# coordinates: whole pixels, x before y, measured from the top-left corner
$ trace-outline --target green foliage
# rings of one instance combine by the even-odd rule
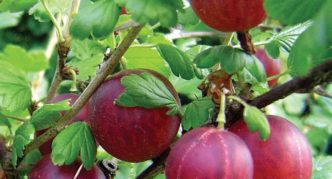
[[[30,8],[32,6],[39,1],[37,0],[3,0],[1,1],[0,2],[0,12],[9,11],[14,12],[23,11]]]
[[[31,101],[31,96],[32,96],[29,82],[26,77],[26,74],[18,68],[17,68],[10,64],[4,61],[0,60],[0,105],[1,107],[10,111],[24,110],[25,109],[30,105]]]
[[[168,27],[173,26],[177,23],[177,10],[181,10],[183,5],[181,0],[152,0],[154,1],[148,0],[114,0],[124,6],[125,6],[128,11],[132,14],[133,19],[142,24],[148,23],[152,25],[153,25],[159,22],[162,26]]]
[[[61,111],[65,111],[71,109],[70,105],[69,107],[69,102],[68,100],[64,100],[53,104],[46,104],[34,112],[31,117],[31,121],[33,125],[34,125],[36,130],[40,130],[48,128],[55,124],[60,117],[61,117],[60,112]]]
[[[7,11],[8,12],[4,12],[0,13],[0,20],[1,18],[0,26],[0,30],[3,29],[10,27],[16,26],[18,24],[22,14],[21,12],[16,13],[12,13]]]
[[[151,74],[145,72],[139,75],[133,74],[126,76],[121,79],[121,82],[125,89],[125,91],[121,95],[116,101],[116,104],[127,107],[134,107],[139,106],[147,108],[153,108],[166,106],[170,109],[168,114],[173,115],[179,112],[179,107],[175,98],[167,88],[163,82],[156,77]]]
[[[163,44],[159,44],[158,46],[158,50],[161,56],[166,60],[170,67],[173,73],[174,74],[179,77],[181,77],[187,80],[189,80],[193,78],[194,76],[194,71],[189,58],[184,52],[177,48],[170,45]]]
[[[331,174],[332,166],[332,157],[330,156],[319,156],[314,159],[313,168],[313,175],[312,179],[327,179],[332,177],[332,172]]]
[[[45,56],[43,51],[36,51],[38,50],[28,52],[24,49],[18,46],[14,45],[7,45],[4,50],[3,53],[0,53],[0,60],[2,60],[12,64],[13,65],[27,72],[36,72],[44,70],[48,68],[48,62]]]
[[[76,17],[75,17],[70,30],[72,35],[77,38],[83,39],[88,37],[91,35],[97,38],[104,38],[112,32],[118,20],[120,12],[120,8],[115,4],[113,0],[100,0],[94,3],[87,3],[85,7],[80,10]]]
[[[13,143],[13,150],[11,154],[11,161],[13,166],[16,166],[17,164],[17,159],[18,157],[22,157],[24,156],[23,151],[25,147],[25,145],[29,144],[31,141],[35,131],[34,126],[29,122],[25,122],[17,129],[15,133],[15,137]]]
[[[187,106],[183,117],[181,122],[183,126],[184,129],[187,130],[197,128],[209,122],[211,122],[211,115],[213,110],[215,106],[211,99],[212,98],[206,97],[204,98],[198,99],[194,101]]]
[[[58,165],[62,165],[64,164],[68,165],[75,161],[79,153],[83,163],[83,165],[86,169],[90,169],[93,165],[96,157],[96,145],[91,131],[89,127],[85,123],[81,122],[77,122],[72,124],[58,134],[54,140],[52,144],[52,152],[51,156],[54,163]]]
[[[246,105],[244,111],[244,120],[246,123],[248,127],[248,128],[251,132],[255,132],[258,131],[261,139],[265,141],[266,140],[267,140],[270,134],[270,127],[268,122],[266,118],[264,113],[262,112],[257,108],[252,106]]]

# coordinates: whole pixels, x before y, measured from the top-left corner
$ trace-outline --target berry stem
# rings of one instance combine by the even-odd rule
[[[59,42],[63,42],[65,41],[64,37],[62,33],[62,31],[59,24],[54,16],[50,10],[47,3],[46,4],[46,0],[41,0],[41,2],[46,11],[48,15],[51,19],[51,20],[55,27],[57,32]]]
[[[220,105],[219,112],[217,117],[218,127],[216,128],[223,129],[224,129],[224,125],[226,122],[225,110],[226,104],[226,97],[224,93],[221,93],[220,98]]]
[[[241,45],[241,48],[246,52],[250,54],[255,54],[256,52],[255,47],[251,40],[251,35],[250,37],[249,31],[245,31],[243,32],[237,32],[237,36],[239,41]]]

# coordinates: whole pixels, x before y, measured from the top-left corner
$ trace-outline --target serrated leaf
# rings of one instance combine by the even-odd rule
[[[106,49],[96,41],[88,39],[80,40],[74,39],[71,43],[71,50],[75,57],[81,60],[89,58],[91,58],[96,55],[101,54],[103,54]]]
[[[24,49],[19,46],[13,45],[7,45],[4,50],[3,53],[0,53],[0,60],[2,60],[12,64],[13,65],[27,72],[36,72],[44,70],[48,68],[48,61],[43,51],[34,51],[28,52]]]
[[[62,131],[57,135],[53,141],[52,146],[52,152],[51,156],[54,163],[58,165],[62,165],[64,164],[68,165],[75,161],[80,152],[80,155],[84,166],[87,170],[93,166],[96,156],[96,145],[90,129],[85,123],[81,122],[75,122]]]
[[[293,1],[285,0],[265,0],[264,3],[264,8],[266,11],[269,17],[279,20],[281,23],[289,25],[293,25],[295,24],[304,22],[314,17],[324,4],[328,0],[291,0]]]
[[[25,122],[16,130],[14,139],[12,148],[13,146],[11,157],[11,161],[13,166],[16,166],[17,164],[17,158],[19,157],[23,157],[23,151],[26,145],[30,143],[33,137],[35,130],[33,125],[29,122]]]
[[[12,13],[7,11],[7,12],[0,13],[0,20],[1,18],[0,25],[0,30],[3,29],[15,26],[18,24],[21,17],[23,13],[21,12],[16,13]]]
[[[115,0],[119,3],[125,6],[132,16],[133,19],[138,22],[142,24],[148,23],[152,25],[153,25],[159,22],[162,26],[167,27],[173,26],[176,25],[177,21],[177,10],[181,10],[183,6],[183,4],[181,0],[130,0],[122,1],[124,0]]]
[[[187,106],[183,117],[181,122],[185,130],[188,130],[192,128],[197,128],[210,121],[211,113],[212,112],[214,107],[214,103],[212,102],[211,98],[207,97],[199,99],[198,99],[194,101]]]
[[[0,2],[0,12],[8,11],[13,12],[23,11],[26,10],[32,6],[39,1],[37,0],[3,0],[1,1]]]
[[[247,73],[246,75],[250,75],[251,78],[247,78],[251,80],[243,80],[251,84],[255,84],[263,82],[266,82],[266,75],[265,70],[263,65],[256,57],[252,56],[250,58],[249,56],[246,60],[245,68],[244,68]]]
[[[162,74],[167,77],[170,76],[171,71],[170,70],[167,65],[167,64],[159,54],[157,50],[150,48],[134,47],[130,47],[127,51],[124,56],[124,62],[126,66],[127,69],[134,69],[141,68],[150,69],[158,72]]]
[[[10,64],[1,60],[0,61],[0,106],[10,111],[14,111],[26,109],[30,104],[31,102],[32,93],[30,87],[29,81],[26,78],[26,76],[24,72],[23,72],[18,68],[16,68]]]
[[[159,44],[158,46],[158,50],[161,56],[166,60],[170,67],[173,73],[174,74],[187,80],[194,78],[194,72],[193,67],[191,63],[190,58],[182,51],[177,48],[170,45],[163,44]]]
[[[69,100],[64,100],[59,102],[51,104],[46,104],[37,110],[32,114],[31,121],[37,131],[40,130],[48,128],[55,124],[57,120],[61,117],[60,113],[61,111],[65,111],[71,109],[71,108],[69,105]]]
[[[308,28],[313,24],[310,22],[304,22],[306,23],[299,24],[294,26],[288,27],[284,29],[280,32],[272,36],[269,40],[269,42],[265,47],[269,54],[270,55],[275,58],[278,58],[273,56],[276,56],[280,52],[279,48],[281,47],[284,50],[288,52],[290,52],[293,45],[299,36]],[[271,49],[272,47],[273,49],[273,50]],[[277,48],[278,46],[278,50]]]
[[[330,9],[332,9],[332,1],[328,1],[321,12],[320,12],[318,17],[314,21],[313,25],[309,28],[299,37],[295,43],[289,56],[288,63],[288,67],[291,75],[296,76],[302,76],[307,74],[310,70],[312,68],[324,62],[332,57],[332,48],[331,50],[332,42],[332,21]]]
[[[246,105],[244,111],[244,120],[246,123],[248,127],[248,128],[251,132],[255,132],[258,131],[261,139],[265,141],[266,140],[267,140],[270,134],[270,127],[265,115],[257,108],[252,106]]]
[[[103,55],[101,54],[97,55],[94,56],[94,57],[81,60],[75,59],[68,63],[68,66],[70,66],[79,70],[78,76],[77,77],[82,80],[87,80],[91,78],[89,77],[94,77],[96,74],[97,69],[99,68],[98,66],[102,63]]]
[[[104,38],[108,36],[113,30],[118,20],[120,13],[120,7],[117,6],[113,0],[100,0],[96,2],[88,4],[85,7],[80,9],[77,15],[74,19],[70,29],[71,34],[75,37],[81,39],[87,38],[91,35],[97,38]]]
[[[315,158],[313,164],[313,174],[312,179],[328,179],[332,178],[332,157],[330,156],[319,156]]]
[[[136,107],[138,106],[148,108],[156,108],[158,107],[167,106],[172,112],[174,108],[178,108],[177,102],[175,98],[167,88],[163,82],[157,78],[150,74],[145,72],[139,75],[133,74],[126,76],[121,79],[121,83],[125,89],[118,99],[116,99],[116,104],[127,107]]]

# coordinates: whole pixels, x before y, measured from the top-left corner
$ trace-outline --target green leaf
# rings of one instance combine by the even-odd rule
[[[311,22],[308,22],[304,23],[293,26],[286,28],[280,32],[272,36],[269,40],[270,41],[265,47],[271,57],[277,58],[277,53],[279,57],[280,49],[279,51],[280,47],[284,50],[288,52],[290,52],[293,45],[299,36],[308,28],[313,24]]]
[[[1,18],[0,25],[0,30],[3,29],[10,27],[12,27],[16,26],[19,22],[22,15],[22,12],[15,13],[7,12],[9,11],[1,13],[0,14],[0,20]]]
[[[37,0],[4,0],[0,1],[0,12],[8,11],[13,12],[23,11],[28,9],[36,3],[39,1]]]
[[[74,19],[70,29],[71,34],[75,37],[81,39],[87,38],[91,35],[97,38],[104,38],[108,36],[113,30],[118,20],[120,13],[120,7],[117,6],[113,0],[100,0],[94,3],[90,3],[83,8],[80,9],[77,15]]]
[[[197,64],[197,67],[202,68],[210,68],[217,64],[218,63],[220,63],[221,67],[221,69],[225,71],[229,74],[232,74],[241,71],[244,67],[248,58],[253,58],[240,49],[231,47],[229,46],[218,46],[209,49],[202,52],[194,59],[194,63]]]
[[[82,122],[75,122],[62,131],[57,135],[53,141],[52,146],[52,152],[51,156],[54,163],[58,165],[62,165],[64,164],[68,165],[75,161],[80,152],[80,154],[83,164],[83,166],[87,169],[91,168],[94,164],[96,156],[96,145],[91,131],[88,125]]]
[[[78,40],[76,39],[72,41],[72,51],[73,57],[69,63],[68,61],[68,65],[74,68],[79,70],[78,76],[77,77],[82,80],[87,80],[91,77],[95,76],[97,70],[99,65],[102,63],[103,57],[103,53],[106,49],[96,41],[91,40],[87,39],[83,40]]]
[[[328,1],[322,10],[319,15],[314,21],[313,25],[309,28],[299,37],[295,43],[289,56],[288,63],[288,67],[291,75],[296,76],[302,76],[307,74],[310,70],[312,68],[324,62],[332,57],[332,48],[331,50],[332,42],[332,21],[331,14],[330,10],[332,9],[332,1]]]
[[[0,53],[0,61],[2,60],[10,63],[16,67],[17,67],[27,72],[36,72],[44,70],[48,68],[48,61],[43,51],[32,51],[28,52],[24,49],[19,46],[13,45],[7,45],[4,50],[3,53]]]
[[[16,68],[10,64],[1,60],[0,61],[0,106],[7,110],[12,111],[22,110],[25,109],[30,105],[31,101],[32,93],[30,87],[29,81],[26,79],[26,75],[18,68]]]
[[[177,10],[181,10],[183,6],[183,4],[181,0],[127,0],[125,1],[121,0],[117,0],[115,1],[125,6],[132,16],[133,19],[138,22],[142,24],[148,23],[152,25],[153,25],[159,22],[162,26],[167,27],[173,26],[176,25],[177,21]]]
[[[170,45],[163,44],[159,44],[158,46],[158,50],[161,56],[166,60],[170,67],[173,73],[174,74],[187,80],[194,78],[194,72],[193,67],[189,58],[185,53],[177,48]]]
[[[312,179],[327,179],[332,178],[332,157],[330,156],[319,156],[315,158],[313,164],[313,174]]]
[[[184,12],[179,13],[179,23],[184,25],[191,24],[189,25],[194,25],[198,23],[199,23],[199,19],[191,7],[188,7],[184,9]]]
[[[265,0],[264,3],[264,7],[269,17],[279,20],[281,23],[289,25],[293,25],[295,24],[304,22],[310,19],[316,15],[327,0],[273,0]]]
[[[265,115],[257,108],[252,106],[246,105],[244,111],[244,119],[248,127],[251,132],[255,132],[258,131],[261,139],[265,141],[266,140],[267,140],[270,134],[270,127]]]
[[[246,62],[244,70],[241,71],[241,74],[244,72],[245,75],[249,75],[247,77],[242,80],[251,84],[255,84],[263,82],[266,82],[266,75],[264,67],[262,63],[254,56],[249,57],[248,55],[248,59],[247,57]],[[239,75],[241,76],[243,75]]]
[[[188,130],[192,128],[197,128],[210,121],[211,117],[211,114],[214,108],[214,104],[211,99],[212,98],[206,97],[204,98],[198,99],[194,101],[187,106],[183,117],[181,122],[185,130]]]
[[[162,74],[167,77],[169,77],[171,72],[167,65],[167,64],[159,54],[157,50],[150,48],[145,48],[141,47],[137,46],[139,47],[130,47],[127,51],[124,56],[124,60],[126,68],[129,69],[141,68],[150,69],[158,72]]]
[[[14,139],[13,143],[13,147],[11,157],[12,165],[15,166],[17,165],[17,159],[18,157],[22,157],[24,156],[23,151],[26,145],[30,143],[31,142],[34,135],[35,130],[33,125],[29,122],[25,122],[16,130]]]
[[[7,117],[5,116],[0,112],[0,126],[6,126],[10,129],[11,129],[11,125]]]
[[[32,114],[31,121],[37,131],[40,130],[48,128],[55,124],[57,120],[61,117],[60,113],[61,111],[65,111],[71,109],[71,108],[69,105],[69,100],[64,100],[59,102],[51,104],[46,104],[37,110]]]
[[[280,53],[280,47],[279,43],[275,42],[272,42],[265,45],[265,50],[267,51],[268,55],[275,59],[277,59],[279,57]]]
[[[23,167],[23,170],[20,170],[20,173],[26,174],[30,171],[32,170],[32,169],[38,162],[42,157],[42,155],[38,149],[36,149],[32,151],[26,155],[20,163],[22,165],[27,167]]]
[[[127,107],[136,107],[138,106],[148,108],[155,108],[159,107],[166,106],[172,111],[179,108],[175,98],[167,88],[163,82],[156,77],[151,74],[145,72],[139,75],[134,74],[127,76],[123,77],[121,80],[122,85],[124,86],[125,90],[117,100],[116,98],[116,104]],[[179,110],[175,110],[177,112]]]

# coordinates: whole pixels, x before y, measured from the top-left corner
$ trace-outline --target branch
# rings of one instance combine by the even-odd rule
[[[257,107],[262,108],[280,99],[282,99],[296,92],[307,92],[312,90],[316,86],[325,83],[332,82],[332,60],[330,60],[312,69],[310,73],[306,76],[292,79],[284,84],[272,89],[268,92],[256,98],[249,102],[249,104]],[[149,179],[161,172],[164,168],[164,162],[167,160],[163,153],[157,160],[141,173],[136,179]],[[230,107],[227,112],[227,120],[232,120],[227,122],[233,123],[242,118],[241,116],[243,108],[237,105],[234,107]]]
[[[312,69],[310,73],[307,76],[295,78],[289,81],[284,84],[279,86],[272,89],[268,92],[256,98],[248,103],[259,108],[262,108],[280,99],[282,99],[296,92],[308,92],[318,85],[325,83],[331,82],[332,80],[332,60],[329,60],[318,66]]]
[[[63,79],[63,69],[64,69],[67,57],[68,54],[70,49],[66,41],[59,43],[58,44],[58,56],[56,70],[51,84],[46,98],[45,97],[45,101],[48,101],[52,99],[55,95],[58,87],[62,81]]]
[[[170,40],[174,40],[178,39],[189,38],[208,37],[216,37],[214,36],[221,37],[219,36],[224,37],[228,36],[224,33],[218,32],[183,32],[179,30],[173,30],[172,33],[165,35],[166,38]]]
[[[65,115],[59,120],[57,124],[46,131],[45,133],[38,137],[26,146],[24,153],[25,155],[31,151],[37,148],[47,141],[53,137],[66,126],[69,120],[80,111],[80,110],[88,101],[95,91],[102,83],[105,79],[115,68],[121,59],[121,58],[126,51],[135,39],[140,31],[144,26],[138,26],[131,29],[126,37],[116,49],[112,55],[101,67],[97,74],[88,86],[73,105],[71,109],[65,113]]]

